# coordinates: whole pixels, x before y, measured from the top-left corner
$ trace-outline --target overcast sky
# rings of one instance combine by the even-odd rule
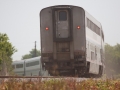
[[[34,42],[37,41],[37,49],[40,50],[40,26],[39,13],[41,9],[49,6],[58,5],[74,5],[82,7],[89,13],[99,21],[102,25],[105,37],[105,42],[111,45],[116,45],[114,44],[120,43],[120,0],[0,0],[0,33],[6,33],[8,36],[10,40],[10,41],[13,45],[18,51],[13,55],[13,59],[16,60],[20,60],[22,56],[23,55],[29,53],[29,52],[33,47],[34,49]]]

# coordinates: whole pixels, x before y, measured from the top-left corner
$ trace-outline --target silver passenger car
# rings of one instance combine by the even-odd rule
[[[46,69],[46,71],[42,69],[41,62],[41,57],[40,56],[38,57],[32,58],[23,60],[15,61],[13,61],[12,66],[13,64],[14,71],[17,75],[22,76],[48,76],[48,73]]]
[[[24,74],[24,67],[25,69],[24,65],[24,61],[22,60],[20,61],[14,61],[12,64],[13,69],[16,74],[20,76],[23,76]]]

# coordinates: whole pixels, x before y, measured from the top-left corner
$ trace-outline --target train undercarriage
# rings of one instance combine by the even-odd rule
[[[90,66],[90,62],[85,63],[87,62],[82,60],[80,61],[53,61],[49,62],[45,61],[47,62],[44,61],[43,63],[43,67],[46,71],[47,69],[49,73],[51,76],[64,76],[79,77],[89,77],[87,78],[94,77],[101,77],[103,72],[103,68],[100,64],[99,69],[99,74],[95,74],[89,73]]]

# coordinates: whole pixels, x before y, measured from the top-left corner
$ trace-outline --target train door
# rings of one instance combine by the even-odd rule
[[[56,38],[68,38],[70,36],[69,27],[69,15],[68,10],[59,10],[55,11],[55,16],[56,30]]]
[[[54,41],[71,41],[72,39],[72,32],[71,17],[71,9],[69,8],[56,8],[54,9],[53,10],[53,36],[54,34],[53,38],[54,36]]]

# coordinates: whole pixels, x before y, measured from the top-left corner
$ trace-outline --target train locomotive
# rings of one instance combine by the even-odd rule
[[[42,66],[45,70],[49,70],[48,71],[51,76],[76,76],[80,77],[99,76],[99,77],[103,74],[104,70],[104,34],[103,32],[101,23],[98,21],[86,11],[81,7],[69,5],[55,5],[57,6],[52,6],[44,8],[40,11],[40,28],[41,48],[41,58]]]

